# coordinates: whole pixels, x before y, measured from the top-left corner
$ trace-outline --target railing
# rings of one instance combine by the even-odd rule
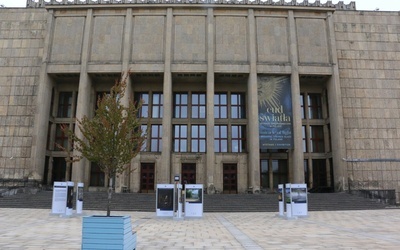
[[[34,8],[41,8],[46,6],[67,5],[83,5],[116,4],[209,4],[218,5],[222,4],[229,5],[260,5],[283,6],[291,6],[314,7],[333,8],[341,10],[356,10],[356,5],[354,1],[347,4],[340,0],[337,4],[333,4],[332,1],[328,1],[325,3],[321,3],[321,1],[317,0],[313,3],[311,3],[307,0],[303,0],[301,3],[296,0],[27,0],[27,7]]]

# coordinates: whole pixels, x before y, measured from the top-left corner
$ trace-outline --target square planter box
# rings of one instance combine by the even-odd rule
[[[136,242],[137,238],[136,233],[132,231],[131,220],[130,216],[89,216],[83,217],[82,230],[82,250],[96,249],[119,250],[132,250],[136,249]]]

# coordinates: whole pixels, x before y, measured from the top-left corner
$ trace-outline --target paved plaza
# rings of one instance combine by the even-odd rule
[[[290,220],[282,219],[274,213],[205,213],[203,218],[179,221],[168,218],[156,218],[155,213],[143,212],[113,212],[112,215],[131,215],[133,229],[138,233],[137,237],[138,241],[137,249],[249,249],[253,250],[260,249],[399,249],[400,243],[400,209],[389,209],[387,210],[339,211],[309,212],[309,217]],[[36,250],[51,249],[81,249],[81,228],[82,216],[77,216],[67,218],[49,214],[51,209],[16,209],[0,208],[0,249]],[[84,211],[85,215],[104,215],[105,211]]]

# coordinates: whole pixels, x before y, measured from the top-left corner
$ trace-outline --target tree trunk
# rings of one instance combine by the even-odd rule
[[[113,179],[110,175],[109,177],[109,181],[108,194],[107,212],[107,216],[110,216],[110,207],[112,195],[113,185]]]

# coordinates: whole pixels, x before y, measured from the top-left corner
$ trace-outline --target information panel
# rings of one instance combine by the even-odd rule
[[[53,186],[53,190],[52,209],[52,214],[65,214],[66,210],[67,200],[68,189],[67,182],[54,182]]]
[[[292,215],[295,216],[308,216],[308,208],[307,189],[307,185],[305,184],[291,184],[292,207]]]
[[[156,201],[156,212],[157,216],[164,217],[173,217],[174,213],[173,208],[174,202],[173,204],[174,198],[174,184],[157,184]]]
[[[293,120],[292,108],[291,85],[289,76],[258,76],[258,90],[259,122],[259,127],[260,149],[289,149],[293,148],[292,118]]]
[[[201,184],[186,184],[185,187],[185,217],[202,217],[203,215],[203,185]]]

